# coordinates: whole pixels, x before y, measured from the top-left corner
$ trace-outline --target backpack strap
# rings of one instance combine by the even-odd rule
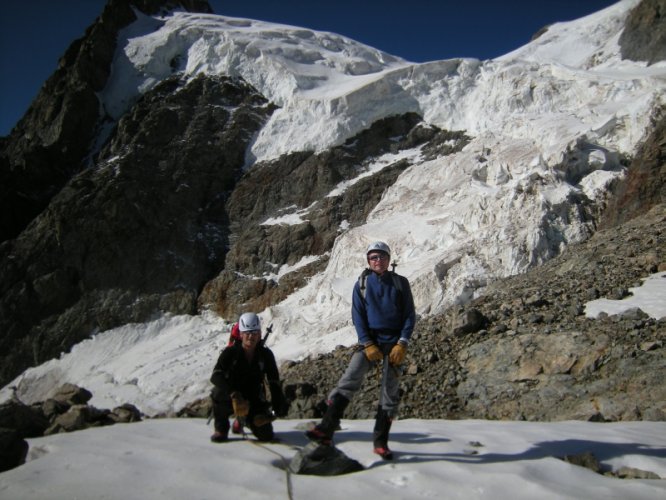
[[[365,299],[366,295],[366,286],[367,276],[372,272],[370,269],[366,268],[361,274],[358,279],[359,286],[362,298]],[[403,292],[403,288],[402,279],[400,275],[399,275],[392,270],[387,272],[389,272],[393,281],[394,286],[398,291],[401,295]]]
[[[369,268],[365,268],[361,274],[358,279],[359,286],[362,298],[365,300],[366,294],[366,286],[367,276],[372,272]]]
[[[401,295],[403,293],[403,289],[402,280],[401,276],[394,272],[395,271],[390,271],[393,282],[395,287]]]

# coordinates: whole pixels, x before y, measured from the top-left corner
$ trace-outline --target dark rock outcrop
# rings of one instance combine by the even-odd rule
[[[630,13],[625,23],[624,29],[619,40],[622,58],[637,61],[646,61],[649,65],[666,59],[666,0],[642,0]]]
[[[0,428],[12,429],[17,432],[21,438],[29,438],[41,436],[50,424],[48,416],[38,408],[26,405],[18,401],[11,400],[0,405]]]
[[[228,227],[225,203],[242,171],[246,146],[273,108],[246,83],[226,78],[199,78],[183,83],[176,77],[165,81],[144,96],[120,122],[110,142],[101,152],[96,165],[74,176],[23,233],[0,246],[0,383],[6,383],[27,367],[55,356],[93,333],[129,322],[146,320],[162,312],[180,314],[195,313],[197,296],[204,284],[223,266],[228,243]]]
[[[83,37],[74,41],[59,61],[57,69],[45,83],[25,114],[6,138],[0,139],[0,242],[16,237],[34,218],[46,208],[50,201],[70,179],[84,168],[94,139],[104,118],[97,93],[103,89],[109,76],[116,47],[118,32],[136,19],[134,8],[147,14],[178,8],[199,12],[213,12],[207,1],[200,0],[110,0],[101,15],[87,30]]]
[[[142,421],[142,414],[133,404],[126,403],[110,410],[96,408],[88,403],[92,395],[88,390],[72,384],[64,384],[49,398],[43,401],[27,405],[15,399],[10,400],[0,405],[0,427],[16,431],[21,438],[31,438],[58,433],[68,432],[117,423],[128,423]]]
[[[350,228],[362,224],[388,187],[393,184],[400,173],[410,166],[409,162],[400,160],[360,180],[335,196],[326,196],[343,182],[357,177],[378,156],[424,145],[424,151],[433,158],[455,153],[464,147],[469,139],[464,134],[445,131],[432,127],[423,127],[420,116],[411,113],[380,120],[342,145],[322,153],[294,153],[269,162],[256,165],[239,180],[227,204],[232,241],[223,271],[207,284],[199,298],[199,308],[211,308],[223,317],[232,318],[247,309],[260,310],[283,299],[305,283],[305,279],[324,269],[328,260],[327,255],[345,222]],[[284,276],[279,281],[269,277],[282,265],[295,265],[303,256],[318,256],[319,259]],[[263,224],[277,214],[298,214],[304,221],[299,224]]]
[[[594,472],[605,476],[623,479],[651,479],[656,480],[661,479],[659,475],[653,472],[624,466],[618,468],[617,471],[606,470],[599,461],[592,451],[586,451],[561,457],[556,457],[568,463],[588,469]]]
[[[364,467],[357,461],[347,456],[344,452],[333,446],[314,443],[310,443],[299,450],[289,463],[289,469],[292,473],[305,475],[334,476],[356,472],[364,470]]]
[[[92,398],[92,394],[84,388],[71,384],[63,384],[53,396],[45,401],[27,405],[14,398],[0,405],[0,472],[14,468],[24,463],[30,446],[24,438],[34,438],[59,433],[69,432],[118,423],[128,423],[141,421],[142,416],[139,410],[131,404],[127,403],[111,410],[96,408],[86,403]]]
[[[627,176],[616,184],[613,188],[614,195],[610,201],[600,221],[600,227],[611,227],[643,214],[656,205],[666,203],[666,109],[662,109],[655,120],[654,129],[642,145],[629,167]]]
[[[14,430],[0,427],[0,472],[6,471],[21,465],[25,462],[29,448],[27,441],[20,436],[19,433]]]

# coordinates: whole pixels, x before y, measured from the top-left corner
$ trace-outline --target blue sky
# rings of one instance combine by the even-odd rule
[[[569,21],[595,12],[615,3],[611,0],[480,0],[337,0],[333,2],[314,2],[310,0],[208,0],[216,14],[271,21],[338,33],[413,62],[420,62],[461,57],[488,59],[505,54],[529,42],[532,35],[545,25],[560,21]],[[44,82],[56,68],[58,60],[72,41],[82,36],[85,30],[103,10],[106,0],[24,0],[3,2],[0,11],[0,135],[6,135],[24,113]]]

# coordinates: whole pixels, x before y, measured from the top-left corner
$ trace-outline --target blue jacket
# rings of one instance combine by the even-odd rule
[[[402,284],[402,290],[398,290],[395,286],[390,271],[386,271],[382,276],[372,272],[366,277],[366,291],[364,300],[358,280],[354,287],[352,301],[352,318],[357,334],[359,342],[364,345],[369,342],[382,343],[396,343],[400,340],[406,343],[411,337],[415,322],[415,310],[410,286],[408,280],[402,276],[398,276]]]

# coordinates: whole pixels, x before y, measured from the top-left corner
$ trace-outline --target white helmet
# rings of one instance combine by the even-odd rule
[[[366,251],[366,255],[373,251],[378,251],[386,253],[390,258],[391,253],[389,246],[385,243],[381,241],[377,241],[372,243],[368,246]]]
[[[255,331],[261,330],[261,326],[259,318],[255,313],[245,313],[240,316],[238,323],[240,332]]]

